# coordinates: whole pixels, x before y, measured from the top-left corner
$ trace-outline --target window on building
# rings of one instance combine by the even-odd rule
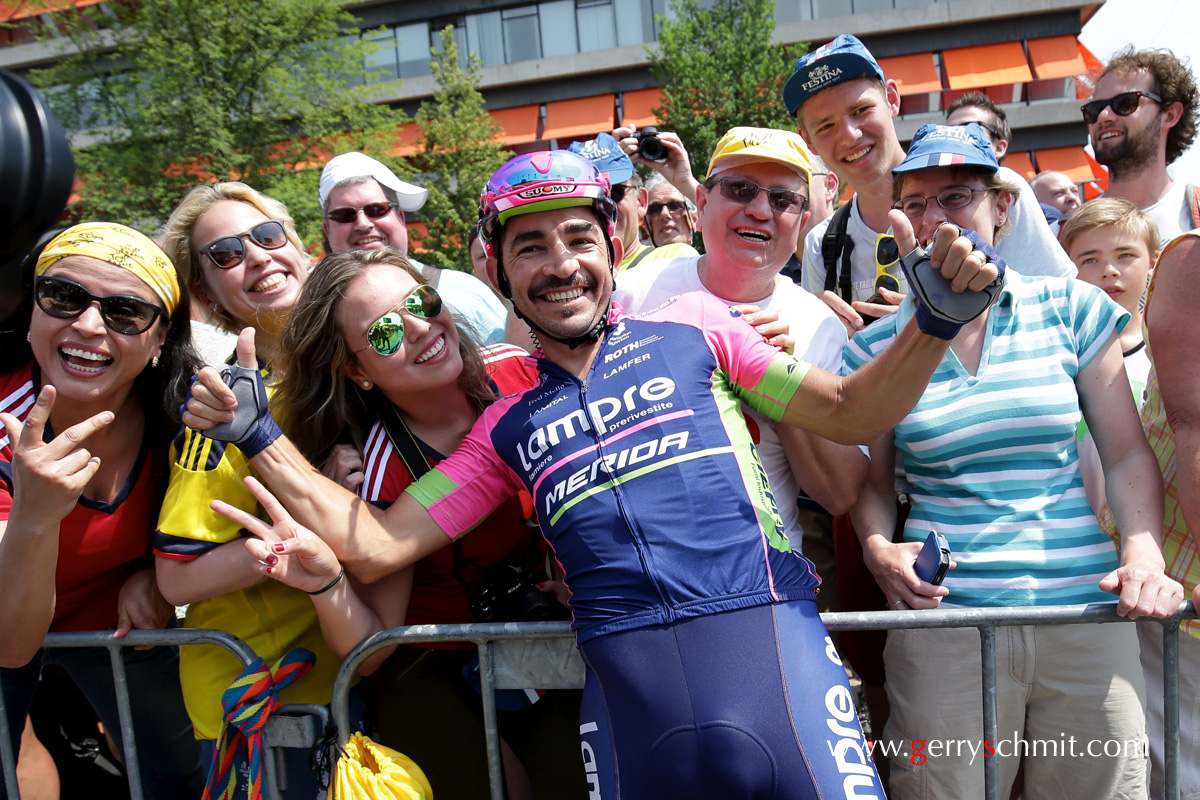
[[[542,57],[538,20],[538,6],[527,6],[513,9],[506,9],[501,12],[504,37],[505,59],[506,63],[536,59]]]
[[[366,80],[369,84],[399,78],[396,30],[391,27],[363,32],[361,39],[375,48],[364,57],[364,67],[367,72]]]
[[[538,11],[540,22],[541,47],[543,57],[548,57],[571,54],[579,51],[575,9],[575,0],[556,0],[539,4]]]
[[[613,0],[576,0],[576,11],[579,36],[579,51],[585,52],[616,47],[616,36]]]
[[[497,11],[466,16],[467,41],[467,51],[478,53],[484,66],[491,66],[505,63],[504,41],[501,14]]]

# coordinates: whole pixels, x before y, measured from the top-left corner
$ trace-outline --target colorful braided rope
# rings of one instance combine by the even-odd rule
[[[315,663],[315,655],[307,649],[297,648],[286,654],[271,668],[267,668],[262,658],[256,657],[222,695],[224,716],[202,800],[232,800],[241,764],[249,761],[249,799],[258,800],[262,795],[262,764],[263,758],[262,733],[268,718],[279,704],[278,692],[307,673]]]

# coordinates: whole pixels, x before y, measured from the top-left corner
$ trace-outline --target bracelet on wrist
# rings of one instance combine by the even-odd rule
[[[345,574],[345,568],[342,564],[339,574],[320,590],[306,592],[308,595],[313,596],[324,594],[330,590],[342,580]]]

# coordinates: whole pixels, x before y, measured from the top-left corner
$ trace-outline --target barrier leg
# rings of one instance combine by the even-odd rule
[[[15,768],[16,764],[16,754],[13,750],[6,709],[2,688],[0,688],[0,767],[3,773],[3,777],[8,797],[12,800],[20,800]]]
[[[505,790],[501,761],[498,725],[495,704],[495,681],[492,656],[493,643],[489,641],[480,644],[478,649],[486,742],[486,748],[489,765],[489,779],[492,800],[504,800]]]
[[[123,749],[124,765],[130,789],[130,796],[136,800],[141,800],[144,796],[142,786],[132,719],[124,661],[121,647],[110,647],[109,652],[117,704]]]
[[[1179,619],[1170,619],[1163,622],[1164,716],[1164,792],[1167,800],[1178,800],[1180,795],[1179,782],[1179,705],[1180,701],[1179,688]]]
[[[979,628],[981,639],[981,653],[983,689],[983,714],[984,740],[996,741],[998,737],[998,715],[997,702],[995,626],[989,625]],[[989,800],[999,800],[1000,796],[998,759],[993,758],[984,758],[985,797]]]

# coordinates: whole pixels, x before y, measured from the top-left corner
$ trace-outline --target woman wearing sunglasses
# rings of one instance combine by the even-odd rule
[[[1129,315],[1094,286],[1072,279],[1010,276],[992,308],[960,330],[913,412],[871,448],[871,469],[853,514],[866,562],[893,608],[1036,606],[1110,602],[1118,595],[1117,612],[1128,617],[1172,615],[1182,599],[1181,586],[1165,576],[1159,539],[1163,504],[1161,485],[1128,388],[1118,335]],[[1026,798],[1141,797],[1145,792],[1143,686],[1133,625],[1074,625],[1002,628],[996,639],[999,738],[987,753],[970,750],[891,759],[890,797],[950,798],[982,796],[985,758],[999,759],[1000,795],[1007,796],[1022,762]],[[899,240],[914,238],[928,247],[942,223],[972,230],[990,244],[1005,230],[1015,188],[1002,183],[990,145],[979,128],[930,126],[919,129],[904,161],[894,170],[894,208],[889,217]],[[884,653],[891,713],[883,738],[980,742],[981,691],[979,636],[971,629],[890,631]],[[1095,433],[1122,539],[1121,551],[1100,529],[1083,490],[1075,436],[1082,415]],[[846,370],[856,369],[881,353],[915,312],[916,298],[912,292],[896,312],[857,334],[846,348]],[[938,586],[918,577],[913,564],[932,530],[944,534],[957,565]],[[892,543],[896,510],[893,467],[898,450],[909,482],[911,507],[901,543]]]
[[[296,648],[305,648],[317,656],[312,670],[279,692],[281,703],[328,703],[339,662],[326,648],[312,604],[303,593],[263,577],[247,554],[238,528],[208,508],[210,500],[219,499],[252,511],[258,506],[240,481],[248,469],[239,450],[184,429],[173,444],[170,483],[154,542],[159,586],[171,603],[188,606],[185,627],[223,629],[243,639],[269,666]],[[195,187],[175,208],[161,233],[165,248],[195,299],[224,330],[235,333],[246,327],[256,328],[261,368],[269,374],[279,359],[281,333],[307,279],[310,262],[284,205],[241,183],[231,182]],[[237,659],[220,647],[192,647],[182,650],[180,668],[185,700],[198,736],[207,750],[214,746],[222,721],[221,696],[243,669]],[[309,769],[304,750],[286,749],[287,797],[312,797],[318,792],[317,774]]]
[[[26,289],[34,302],[9,319],[14,341],[5,341],[0,370],[0,413],[7,433],[0,441],[0,681],[14,753],[44,665],[61,665],[85,694],[107,729],[120,744],[121,732],[109,655],[104,648],[39,649],[47,631],[115,630],[115,639],[134,629],[162,628],[173,622],[174,610],[158,591],[150,558],[151,538],[166,485],[169,433],[179,425],[178,408],[198,359],[190,344],[188,299],[170,261],[153,242],[132,229],[108,222],[74,226],[52,239],[40,253]],[[203,784],[203,767],[180,692],[177,650],[162,646],[145,649],[123,648],[143,792],[152,797],[196,797]]]
[[[350,442],[361,456],[356,474],[335,476],[365,499],[386,508],[418,476],[455,449],[485,407],[497,398],[530,387],[537,377],[521,349],[503,344],[480,349],[468,329],[458,324],[434,289],[396,251],[350,251],[325,258],[306,286],[283,336],[283,375],[272,403],[287,434],[313,463],[322,463],[338,442]],[[328,546],[317,537],[307,539],[301,555],[276,555],[267,542],[249,541],[248,546],[262,561],[262,573],[309,593],[332,651],[341,658],[376,631],[403,625],[548,618],[566,610],[535,587],[547,580],[546,553],[539,531],[525,520],[533,513],[527,495],[510,499],[481,525],[487,530],[368,587],[347,576]],[[408,755],[422,767],[439,796],[472,798],[489,796],[481,698],[466,680],[476,648],[465,643],[393,647],[375,654],[360,669],[383,743]],[[531,705],[524,692],[501,692],[498,700],[508,797],[586,797],[577,741],[579,693],[553,690]],[[524,574],[519,604],[494,597],[508,586],[502,580]],[[523,708],[506,707],[506,700],[520,700]]]

